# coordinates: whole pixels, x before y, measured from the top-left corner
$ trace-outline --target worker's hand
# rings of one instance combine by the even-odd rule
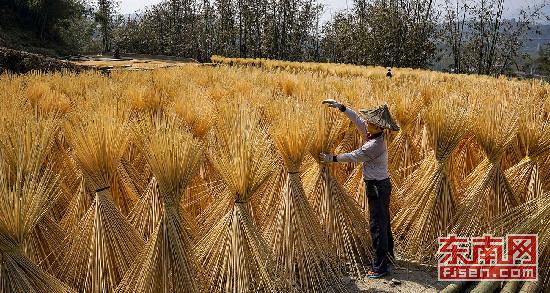
[[[324,153],[320,153],[319,158],[321,163],[333,163],[333,154]]]
[[[323,101],[322,104],[326,104],[329,107],[335,108],[339,108],[344,105],[343,104],[336,101],[336,100],[331,99],[327,99]]]

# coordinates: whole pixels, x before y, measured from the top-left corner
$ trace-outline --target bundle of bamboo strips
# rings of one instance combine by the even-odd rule
[[[28,238],[34,233],[38,233],[46,238],[59,237],[49,230],[37,227],[59,196],[58,178],[53,172],[51,166],[45,160],[51,150],[53,138],[58,129],[56,121],[48,119],[44,121],[19,121],[13,120],[14,124],[3,124],[3,134],[14,134],[11,138],[3,137],[0,149],[0,292],[73,292],[71,288],[37,266],[27,255],[33,257],[35,261],[42,260],[51,252],[45,242],[36,242],[45,240],[39,237]]]
[[[212,226],[208,227],[208,231],[197,244],[197,253],[206,283],[206,291],[211,292],[279,292],[283,286],[281,279],[276,275],[274,261],[268,247],[253,221],[249,204],[250,197],[269,177],[273,164],[269,151],[271,147],[264,127],[260,122],[258,114],[252,111],[242,99],[239,104],[222,105],[219,111],[219,119],[209,137],[210,145],[217,146],[209,150],[210,159],[227,186],[228,195],[218,199],[215,204],[221,206],[215,210],[217,221]]]
[[[183,123],[195,137],[201,140],[205,140],[206,135],[216,120],[216,113],[213,101],[204,94],[193,97],[193,103],[187,99],[181,98],[174,101],[174,113],[180,118]],[[209,189],[211,182],[222,181],[209,160],[207,154],[204,153],[199,170],[199,176],[195,176],[190,184],[190,189],[182,198],[182,206],[192,218],[197,218],[209,205],[212,201],[211,193]]]
[[[416,169],[415,166],[420,159],[419,140],[421,137],[417,135],[420,131],[420,113],[423,108],[422,100],[416,96],[408,96],[397,99],[394,108],[393,115],[399,124],[400,128],[394,139],[390,140],[388,148],[388,152],[393,155],[388,157],[392,183],[396,186],[400,186],[407,177]]]
[[[498,233],[501,231],[512,234],[537,234],[538,238],[538,264],[539,272],[538,281],[527,286],[535,286],[534,290],[525,292],[547,292],[550,288],[550,225],[548,225],[548,219],[550,216],[550,194],[536,197],[515,208],[500,216],[496,221],[494,231]],[[540,285],[540,288],[535,288]]]
[[[79,186],[77,190],[72,197],[66,208],[65,213],[63,217],[60,222],[61,228],[65,231],[70,231],[77,225],[81,218],[85,215],[89,208],[92,202],[92,198],[87,192],[84,180],[81,179]]]
[[[466,236],[480,235],[485,231],[491,230],[494,224],[494,220],[505,212],[520,204],[520,200],[509,185],[500,164],[504,151],[512,141],[517,129],[517,116],[514,107],[501,103],[493,107],[487,108],[472,115],[471,120],[476,138],[486,157],[466,179],[465,195],[459,205],[452,230],[453,233]]]
[[[83,218],[74,227],[65,240],[65,244],[60,250],[60,255],[53,268],[58,277],[82,291],[93,292],[114,290],[144,245],[143,240],[121,213],[111,196],[110,187],[123,153],[127,144],[127,128],[123,122],[109,110],[100,110],[85,117],[83,122],[80,116],[67,125],[66,130],[77,162],[82,171],[85,187],[90,193],[95,193],[93,201]]]
[[[545,112],[542,107],[532,107],[532,105],[526,105],[523,112],[520,114],[518,135],[519,141],[518,147],[521,151],[523,158],[517,164],[506,170],[505,174],[509,182],[514,193],[518,195],[522,202],[527,201],[540,196],[543,194],[542,183],[540,176],[540,158],[548,154],[550,150],[550,118]]]
[[[458,190],[463,190],[467,187],[467,183],[466,179],[483,160],[485,156],[474,136],[470,131],[461,141],[457,146],[450,160],[452,172],[450,172],[455,186]],[[459,192],[458,197],[462,200],[463,194]]]
[[[456,99],[434,101],[423,116],[429,132],[430,142],[433,150],[429,156],[423,160],[419,168],[406,179],[397,193],[397,197],[403,198],[403,207],[392,222],[396,234],[397,244],[400,248],[401,253],[408,259],[426,263],[435,262],[437,238],[448,234],[449,226],[453,219],[456,207],[456,189],[453,185],[450,164],[451,155],[462,138],[468,130],[468,108]]]
[[[283,102],[279,119],[272,128],[272,136],[279,153],[283,159],[285,168],[284,176],[285,184],[279,195],[281,198],[274,208],[276,216],[267,232],[277,264],[276,270],[289,281],[285,291],[290,292],[296,286],[306,292],[338,292],[343,291],[339,277],[337,263],[331,253],[332,247],[328,244],[326,236],[314,211],[308,201],[300,177],[300,166],[307,151],[311,133],[308,120],[303,106],[297,105],[290,100]]]
[[[346,192],[343,186],[338,182],[331,169],[330,165],[318,162],[319,153],[333,153],[347,126],[338,115],[329,109],[323,108],[313,116],[316,120],[314,124],[313,133],[309,149],[310,154],[317,160],[317,172],[310,172],[309,176],[313,176],[308,182],[314,182],[309,198],[314,208],[320,216],[321,225],[336,251],[337,260],[341,266],[348,265],[348,269],[353,275],[362,276],[365,272],[371,257],[369,227],[360,206]]]
[[[191,134],[179,130],[180,124],[169,118],[165,118],[160,121],[155,121],[151,135],[145,134],[143,140],[143,149],[158,185],[158,195],[162,201],[161,214],[160,218],[157,222],[154,214],[149,217],[149,222],[155,227],[143,251],[126,274],[118,287],[116,292],[200,292],[202,286],[199,281],[192,244],[193,236],[190,223],[182,212],[179,204],[182,195],[198,169],[203,150],[203,145],[198,139],[194,139]],[[148,133],[142,128],[138,128],[140,133]],[[150,197],[157,196],[152,189]],[[154,184],[150,188],[157,188]],[[154,202],[154,198],[149,201]]]
[[[16,175],[13,171],[23,168],[21,172],[28,172],[21,175],[24,176],[34,176],[33,172],[41,172],[41,168],[31,169],[26,165],[33,164],[44,165],[48,164],[49,171],[55,173],[54,153],[56,136],[59,132],[59,121],[51,116],[29,121],[14,117],[14,119],[4,124],[2,141],[0,144],[8,169],[5,171],[9,174]],[[62,241],[64,234],[55,220],[52,211],[54,206],[52,206],[34,227],[26,237],[23,244],[24,252],[32,261],[38,264],[42,263],[42,267],[47,268],[55,258],[55,253]],[[63,194],[60,192],[58,198]],[[36,164],[33,160],[37,160]]]
[[[158,183],[155,177],[153,177],[150,182],[140,200],[136,203],[128,216],[128,220],[130,223],[143,238],[146,242],[147,241],[157,225],[160,222],[162,214],[162,202],[160,201],[160,197]]]

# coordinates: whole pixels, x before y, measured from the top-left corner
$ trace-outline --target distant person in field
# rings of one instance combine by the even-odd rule
[[[322,102],[332,108],[337,108],[347,116],[357,128],[366,142],[363,146],[351,152],[342,154],[332,154],[320,153],[320,160],[325,163],[342,162],[362,162],[363,178],[366,184],[370,223],[370,229],[375,256],[371,270],[366,274],[370,278],[380,278],[391,272],[391,263],[395,261],[394,252],[394,245],[390,222],[390,196],[392,188],[388,170],[388,155],[387,148],[384,138],[384,129],[396,131],[400,128],[393,119],[386,105],[370,110],[361,110],[362,117],[346,106],[334,100],[326,100]]]
[[[392,74],[391,67],[387,67],[387,71],[386,76],[388,78],[392,78],[393,75]]]

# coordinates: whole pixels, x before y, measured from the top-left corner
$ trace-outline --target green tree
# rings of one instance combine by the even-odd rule
[[[118,6],[118,3],[112,0],[98,0],[96,13],[95,14],[95,20],[99,25],[99,29],[101,34],[102,42],[102,51],[107,52],[111,51],[112,47],[112,37],[114,26],[114,22],[116,15],[116,10]]]

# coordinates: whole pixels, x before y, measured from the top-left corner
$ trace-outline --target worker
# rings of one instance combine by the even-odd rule
[[[392,74],[391,67],[387,67],[387,71],[386,76],[388,78],[392,78],[393,75]]]
[[[399,130],[399,126],[394,121],[386,105],[370,110],[359,110],[363,117],[341,103],[331,99],[322,102],[330,107],[338,109],[348,117],[359,131],[366,142],[358,149],[348,153],[336,154],[320,153],[320,161],[324,163],[349,162],[363,162],[362,170],[367,192],[371,235],[373,248],[375,253],[372,268],[367,274],[368,278],[380,278],[391,272],[391,265],[395,260],[393,238],[390,225],[390,204],[391,184],[388,169],[388,155],[387,148],[384,138],[384,129],[395,131]]]

